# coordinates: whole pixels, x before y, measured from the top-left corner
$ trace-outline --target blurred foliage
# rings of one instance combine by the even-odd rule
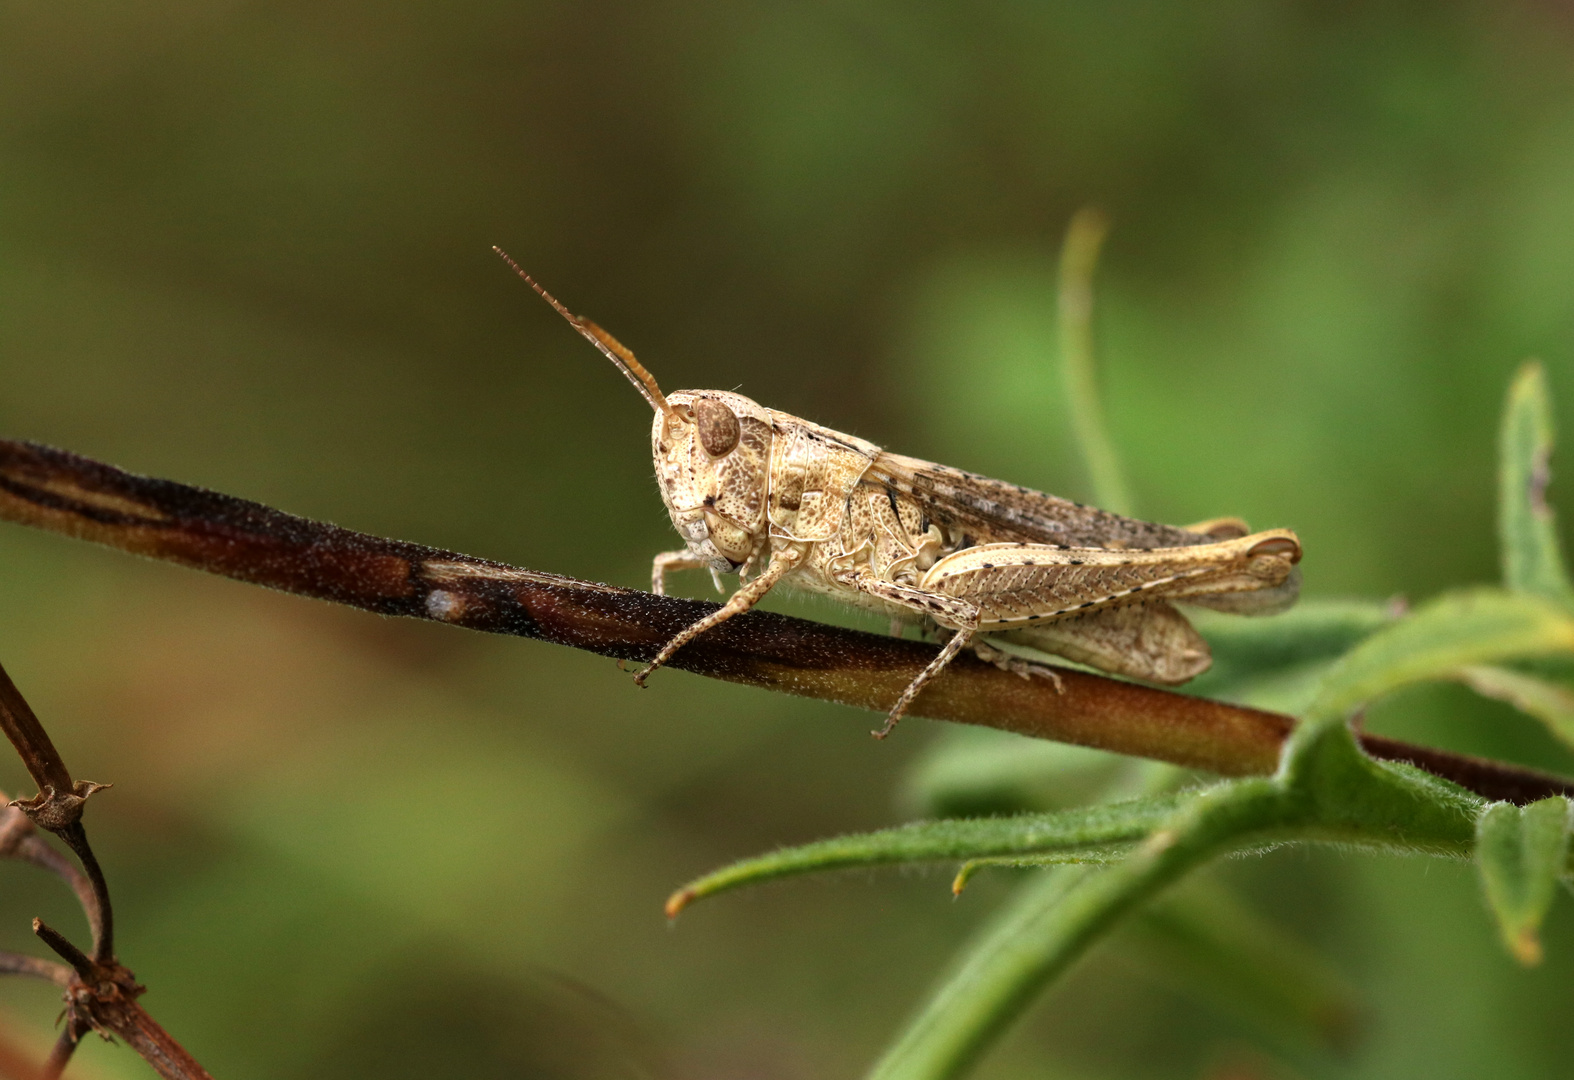
[[[1415,595],[1497,576],[1491,489],[1496,401],[1520,359],[1543,356],[1568,430],[1574,382],[1574,20],[1558,5],[1068,4],[239,4],[0,3],[0,429],[356,527],[635,586],[673,538],[650,479],[644,404],[489,254],[494,242],[637,350],[665,385],[726,387],[903,451],[1085,498],[1054,369],[1056,249],[1071,212],[1095,201],[1112,215],[1096,319],[1105,410],[1143,512],[1180,523],[1227,513],[1300,532],[1310,597]],[[902,819],[890,797],[925,725],[872,746],[867,716],[668,673],[640,695],[607,663],[552,648],[374,619],[8,529],[0,533],[0,654],[79,774],[118,784],[95,809],[95,842],[117,892],[123,956],[152,989],[147,1004],[218,1076],[385,1075],[472,1030],[461,1066],[477,1075],[642,1075],[782,1079],[855,1075],[1003,888],[986,875],[953,905],[940,879],[790,886],[724,902],[666,932],[659,903],[677,881],[744,853]],[[1541,930],[1547,962],[1525,973],[1500,948],[1469,867],[1295,852],[1224,866],[1230,885],[1349,972],[1374,1017],[1347,1062],[1296,1062],[1304,1076],[1560,1077],[1574,1048],[1563,1005],[1574,986],[1574,926],[1564,905]],[[1195,1078],[1256,1033],[1233,1017],[1099,951],[988,1060],[980,1077]],[[1568,771],[1574,760],[1541,726],[1455,685],[1404,691],[1367,715],[1379,732]],[[0,946],[26,948],[31,915],[76,927],[51,881],[11,875],[0,903]],[[45,1041],[56,1008],[33,986],[3,987],[11,1023]],[[567,1061],[530,1048],[545,1027],[607,1040]],[[128,1053],[90,1045],[82,1057],[101,1075],[144,1075]]]

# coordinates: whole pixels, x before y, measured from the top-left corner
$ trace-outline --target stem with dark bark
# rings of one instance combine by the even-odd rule
[[[236,579],[377,612],[544,640],[630,661],[649,661],[669,638],[718,605],[599,584],[352,531],[177,482],[143,477],[68,452],[24,442],[0,440],[0,518]],[[1060,687],[1045,679],[1025,679],[964,655],[917,700],[914,715],[991,727],[1237,776],[1270,774],[1295,723],[1291,717],[1069,670],[1060,670]],[[884,712],[935,654],[934,646],[759,611],[723,623],[683,648],[668,665],[706,676]],[[1527,802],[1555,794],[1574,794],[1574,781],[1531,770],[1374,737],[1363,737],[1363,746],[1376,757],[1408,761],[1491,799]]]

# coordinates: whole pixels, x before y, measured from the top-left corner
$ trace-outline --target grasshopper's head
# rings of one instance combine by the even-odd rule
[[[769,412],[748,398],[724,391],[682,391],[666,397],[652,376],[625,346],[587,319],[576,316],[542,288],[503,251],[493,249],[543,298],[622,371],[655,411],[652,442],[656,473],[671,520],[692,553],[720,571],[736,570],[750,559],[768,538],[767,511],[772,429]]]
[[[672,522],[692,553],[720,571],[736,570],[751,557],[768,536],[767,513],[772,435],[772,425],[767,411],[749,398],[730,392],[707,390],[680,391],[667,398],[668,411],[657,410],[652,429],[652,448],[657,479]]]

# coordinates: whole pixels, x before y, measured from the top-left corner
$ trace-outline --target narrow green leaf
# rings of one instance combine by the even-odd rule
[[[950,973],[869,1073],[869,1080],[950,1080],[963,1074],[1048,983],[1065,970],[1126,915],[1187,872],[1270,825],[1282,810],[1281,793],[1274,782],[1244,779],[1197,793],[1127,858],[1105,869],[1061,868],[1033,875],[966,946]]]
[[[1533,361],[1523,364],[1511,385],[1500,432],[1499,525],[1505,585],[1512,589],[1538,594],[1565,603],[1574,604],[1574,598],[1557,533],[1555,515],[1545,496],[1550,477],[1550,460],[1555,438],[1550,396],[1542,366]]]
[[[1132,501],[1106,426],[1095,375],[1092,320],[1094,272],[1109,223],[1105,214],[1091,207],[1077,211],[1070,222],[1061,253],[1059,295],[1059,334],[1061,371],[1075,440],[1090,475],[1095,503],[1108,510],[1125,515],[1133,512]]]
[[[1574,689],[1525,672],[1496,666],[1479,665],[1463,668],[1459,674],[1460,679],[1482,696],[1504,701],[1540,720],[1564,743],[1574,746]]]
[[[1052,977],[1070,963],[1068,921],[1064,901],[1092,870],[1081,867],[1061,867],[1035,873],[1018,887],[1009,901],[966,943],[954,968],[868,1075],[868,1080],[945,1080],[964,1074],[982,1052]]]
[[[1060,856],[1065,862],[1104,861],[1138,843],[1200,792],[1194,791],[1179,795],[1157,796],[1052,813],[996,818],[927,821],[875,832],[834,838],[747,859],[697,879],[673,894],[666,906],[670,918],[695,900],[739,887],[788,876],[859,866],[914,862],[959,861],[982,857],[1023,855]]]
[[[1561,605],[1535,595],[1485,588],[1446,593],[1368,638],[1345,656],[1329,671],[1307,716],[1314,721],[1343,720],[1350,711],[1396,688],[1420,681],[1451,678],[1462,668],[1522,657],[1574,652],[1574,617]]]
[[[1265,1034],[1288,1044],[1318,1044],[1333,1050],[1348,1050],[1356,1035],[1361,1013],[1352,985],[1311,949],[1239,902],[1227,889],[1215,882],[1199,881],[1148,906],[1131,921],[1128,939],[1140,948],[1142,956],[1184,987],[1258,1026]]]
[[[1569,848],[1570,804],[1566,798],[1555,797],[1520,808],[1507,803],[1493,803],[1480,815],[1477,825],[1477,861],[1487,898],[1509,951],[1522,965],[1536,965],[1543,959],[1538,930],[1551,904],[1557,882],[1565,871]]]

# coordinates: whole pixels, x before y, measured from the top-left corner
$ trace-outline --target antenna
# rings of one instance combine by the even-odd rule
[[[616,365],[655,410],[672,419],[676,415],[652,375],[638,362],[633,353],[595,323],[573,314],[519,266],[515,260],[495,244],[492,249],[539,295],[545,300],[583,336]]]

